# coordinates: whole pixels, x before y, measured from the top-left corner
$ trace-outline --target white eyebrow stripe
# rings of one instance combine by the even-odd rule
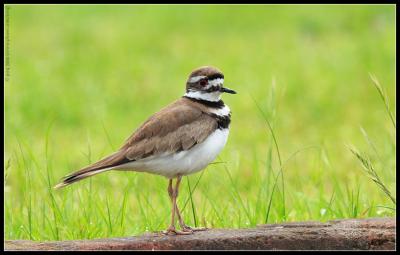
[[[189,79],[189,83],[194,83],[204,78],[206,78],[206,76],[195,76]]]
[[[210,80],[208,84],[209,84],[211,88],[211,86],[216,86],[220,84],[223,84],[224,80],[223,78],[218,78],[216,79]]]

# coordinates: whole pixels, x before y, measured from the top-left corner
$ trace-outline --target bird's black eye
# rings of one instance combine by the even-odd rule
[[[204,79],[200,81],[200,85],[204,87],[205,86],[208,84],[208,80],[206,79]]]

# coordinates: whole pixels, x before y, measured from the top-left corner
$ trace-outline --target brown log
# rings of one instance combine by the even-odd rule
[[[11,240],[5,241],[5,250],[395,250],[395,218],[373,218],[371,219],[351,219],[330,221],[326,223],[314,222],[298,222],[279,224],[260,225],[255,228],[241,229],[212,229],[195,233],[191,235],[167,236],[157,233],[150,233],[142,236],[132,237],[86,240],[40,242],[24,240]]]

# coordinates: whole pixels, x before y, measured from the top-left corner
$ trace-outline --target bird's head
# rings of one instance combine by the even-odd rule
[[[209,66],[205,66],[196,69],[191,73],[186,83],[186,92],[185,96],[198,99],[210,101],[219,101],[222,93],[236,94],[236,92],[223,86],[224,80],[224,76],[222,72],[216,68]]]

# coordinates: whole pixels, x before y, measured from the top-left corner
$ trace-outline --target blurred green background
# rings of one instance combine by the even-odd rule
[[[360,163],[346,145],[351,144],[370,157],[383,183],[395,195],[395,131],[381,99],[368,74],[374,74],[386,91],[393,112],[395,103],[395,5],[389,5],[253,5],[142,5],[54,6],[9,5],[10,79],[5,85],[5,238],[43,240],[91,238],[130,235],[165,229],[170,220],[170,205],[166,190],[168,182],[163,177],[141,173],[110,172],[90,178],[59,191],[50,189],[61,177],[112,152],[150,115],[184,94],[185,81],[192,69],[205,65],[216,66],[224,72],[226,86],[237,91],[238,95],[225,95],[224,100],[232,109],[232,122],[229,140],[218,160],[204,171],[183,180],[179,200],[187,224],[234,228],[272,222],[393,216],[395,206],[388,197],[365,173]],[[264,117],[268,119],[273,127],[284,167],[281,175],[278,155]],[[363,127],[369,136],[366,140],[359,127]]]

